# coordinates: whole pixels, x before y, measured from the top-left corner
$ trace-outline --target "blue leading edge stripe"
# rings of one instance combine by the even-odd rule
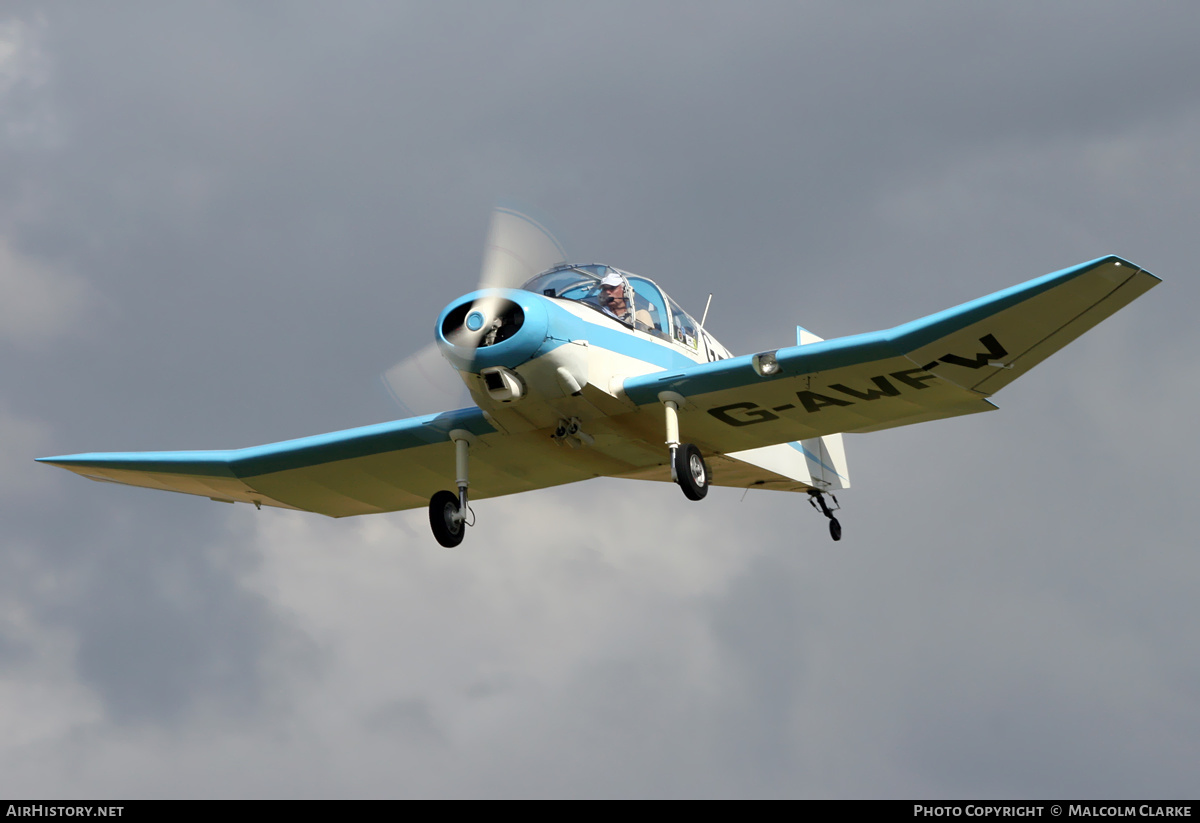
[[[68,467],[160,472],[186,475],[246,478],[297,468],[440,443],[448,443],[449,431],[459,427],[479,436],[495,431],[477,407],[463,409],[235,450],[104,453],[95,453],[39,458],[38,461]]]
[[[1081,276],[1104,264],[1117,262],[1129,267],[1130,276],[1143,270],[1119,257],[1107,256],[1070,268],[1054,272],[940,312],[889,329],[780,349],[776,353],[776,359],[783,367],[778,374],[761,378],[753,369],[750,355],[699,365],[682,371],[644,375],[627,379],[624,385],[627,396],[639,405],[656,402],[659,391],[674,390],[692,396],[810,373],[900,356],[911,351]]]

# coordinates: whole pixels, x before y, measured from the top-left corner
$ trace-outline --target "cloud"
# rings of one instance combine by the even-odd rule
[[[1196,585],[1189,411],[1195,406],[1194,231],[1197,136],[1195,10],[1129,11],[933,3],[863,14],[834,3],[580,8],[545,3],[484,12],[475,5],[215,5],[196,10],[166,5],[45,6],[0,27],[0,114],[22,128],[0,134],[0,369],[0,506],[0,687],[6,707],[0,774],[40,796],[887,796],[1187,793],[1197,731]],[[1165,277],[1163,285],[1000,394],[1000,412],[847,439],[856,487],[842,496],[845,539],[836,545],[801,496],[717,490],[695,505],[670,485],[597,481],[477,504],[479,523],[455,552],[435,546],[422,511],[338,521],[97,484],[27,463],[34,452],[241,446],[377,421],[393,412],[370,393],[377,372],[428,340],[437,310],[476,282],[488,208],[499,194],[531,200],[554,215],[575,258],[607,261],[653,278],[696,315],[715,290],[711,326],[726,345],[754,351],[792,340],[797,321],[826,337],[886,327],[1111,250]]]
[[[0,398],[0,494],[9,500],[33,497],[43,492],[53,479],[40,472],[32,471],[34,458],[43,454],[51,440],[49,425],[42,421],[18,415],[9,409],[6,402]]]
[[[0,235],[0,293],[5,296],[0,302],[0,338],[19,348],[41,349],[52,340],[71,333],[89,305],[89,288],[83,280],[44,261],[25,255],[14,249],[10,238]]]
[[[34,16],[29,19],[10,19],[0,21],[0,113],[4,120],[3,136],[10,147],[23,147],[45,145],[54,142],[56,131],[53,110],[44,94],[50,78],[50,63],[43,45],[47,24],[44,17]]]

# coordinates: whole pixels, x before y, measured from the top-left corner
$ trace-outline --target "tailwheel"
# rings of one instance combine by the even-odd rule
[[[842,532],[842,528],[837,518],[831,518],[829,525],[830,535],[834,541],[840,541]]]
[[[459,497],[452,492],[443,490],[434,494],[429,505],[429,517],[432,530],[436,539],[442,547],[452,548],[458,546],[463,540],[466,528],[465,513],[460,510]]]
[[[840,523],[832,512],[840,508],[836,497],[830,494],[835,508],[831,510],[824,498],[823,493],[814,489],[809,489],[810,503],[814,508],[818,508],[829,520],[829,530],[831,538],[835,541],[840,541],[842,534],[842,528]]]
[[[702,457],[698,448],[692,444],[681,444],[673,450],[673,467],[676,480],[687,498],[694,501],[702,500],[707,494],[711,479],[708,467]]]

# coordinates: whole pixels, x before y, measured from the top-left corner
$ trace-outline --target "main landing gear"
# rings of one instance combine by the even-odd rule
[[[458,494],[445,490],[435,493],[430,501],[429,508],[430,524],[435,537],[440,545],[449,548],[457,547],[463,540],[467,526],[474,525],[473,513],[469,523],[466,516],[470,510],[468,502],[468,449],[476,437],[469,432],[461,429],[454,429],[449,434],[455,445],[456,455],[456,479]]]
[[[682,396],[674,392],[661,392],[658,397],[665,407],[666,435],[666,444],[669,448],[672,479],[679,485],[687,498],[694,501],[702,500],[707,494],[711,480],[710,471],[698,448],[692,444],[679,442],[678,407],[686,401]]]
[[[842,528],[839,521],[834,517],[832,512],[840,508],[840,506],[835,496],[831,494],[830,495],[835,507],[832,511],[826,503],[822,492],[809,489],[810,498],[809,503],[816,509],[819,505],[819,509],[829,520],[829,529],[831,537],[835,541],[840,541],[842,533]]]

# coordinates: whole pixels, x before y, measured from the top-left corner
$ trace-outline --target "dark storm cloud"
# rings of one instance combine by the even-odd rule
[[[103,541],[86,546],[89,556],[79,571],[80,587],[46,616],[49,621],[78,627],[78,671],[82,680],[97,691],[115,724],[141,721],[171,725],[196,712],[213,695],[219,695],[224,710],[236,717],[265,710],[264,677],[273,649],[288,645],[287,631],[262,598],[249,594],[231,582],[246,562],[236,549],[209,547],[197,551],[194,533],[175,535],[170,527],[153,537],[145,533],[146,520],[142,519],[133,527],[108,522]]]
[[[207,3],[8,8],[29,46],[0,71],[0,114],[24,127],[0,140],[0,280],[10,299],[0,315],[4,611],[0,623],[6,685],[44,700],[42,718],[11,722],[39,756],[2,752],[3,764],[44,793],[284,795],[1146,795],[1187,793],[1200,670],[1186,633],[1195,620],[1188,430],[1195,401],[1193,248],[1200,104],[1191,6],[886,4],[427,4]],[[532,201],[555,218],[573,258],[604,260],[650,276],[696,312],[713,290],[712,330],[738,351],[789,343],[798,322],[825,336],[882,328],[1113,250],[1167,278],[1164,285],[1004,392],[999,413],[847,439],[855,487],[843,496],[847,539],[831,550],[821,517],[786,495],[715,493],[697,508],[668,488],[595,483],[483,504],[470,551],[432,553],[421,514],[335,523],[292,513],[261,513],[50,475],[33,455],[95,450],[235,447],[378,421],[395,413],[373,386],[380,371],[426,342],[438,309],[475,284],[489,205],[501,195]],[[593,532],[607,509],[626,512],[638,545]]]
[[[23,508],[5,504],[5,593],[10,602],[27,603],[36,619],[48,627],[69,629],[76,638],[75,668],[81,681],[101,699],[111,721],[120,725],[149,723],[173,726],[212,709],[214,698],[234,717],[267,710],[273,701],[265,685],[273,666],[282,661],[305,668],[315,650],[272,612],[266,600],[240,583],[253,569],[254,559],[238,546],[241,539],[220,529],[220,521],[185,505],[127,509],[121,499],[101,494],[97,497],[85,496],[65,509],[60,495]],[[17,635],[5,647],[20,650],[24,642]]]

